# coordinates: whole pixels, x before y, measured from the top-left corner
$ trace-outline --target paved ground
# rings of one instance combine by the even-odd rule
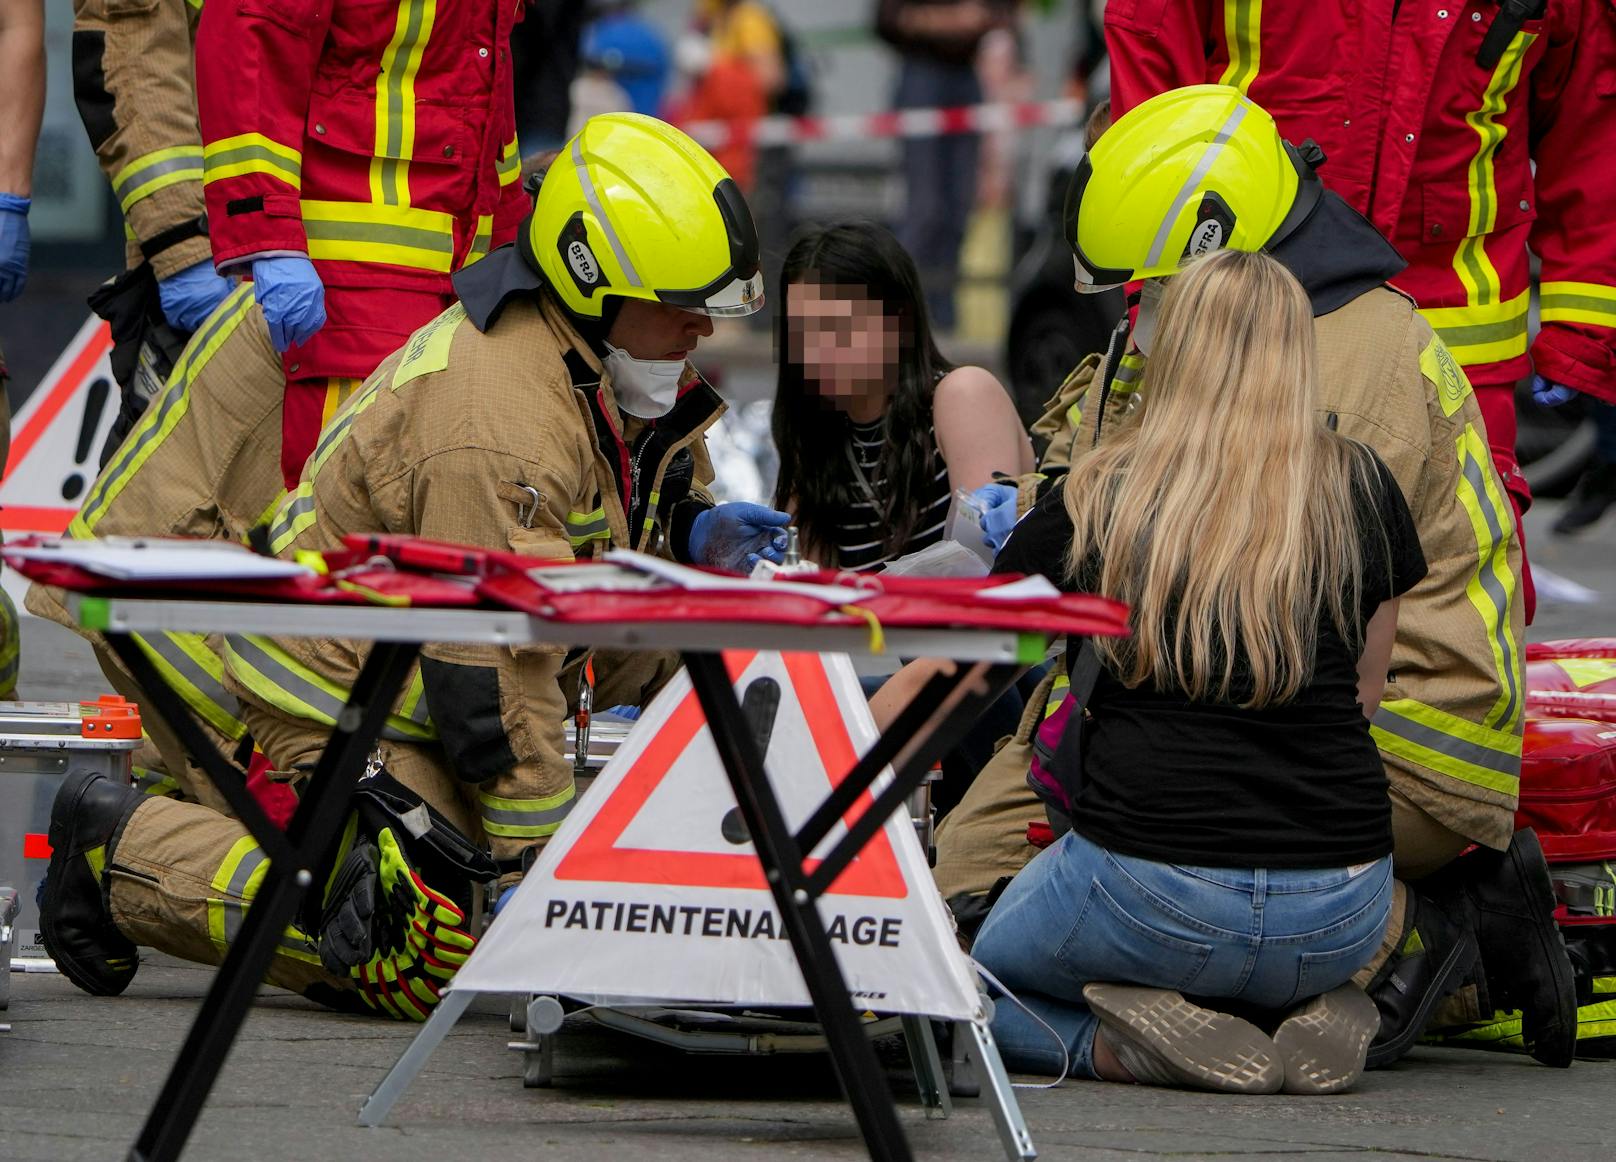
[[[568,1032],[557,1059],[558,1085],[552,1090],[523,1090],[518,1055],[507,1050],[505,1018],[492,998],[461,1022],[384,1129],[362,1129],[354,1123],[358,1104],[401,1050],[410,1030],[381,1022],[332,1016],[284,993],[257,1006],[200,1122],[188,1159],[266,1162],[330,1159],[422,1162],[515,1155],[565,1159],[857,1158],[863,1154],[828,1070],[815,1059],[695,1059],[587,1029]],[[1043,1158],[1210,1158],[1254,1154],[1311,1160],[1440,1158],[1513,1162],[1605,1162],[1616,1153],[1616,1132],[1609,1120],[1616,1065],[1583,1063],[1566,1072],[1551,1071],[1524,1058],[1418,1049],[1402,1066],[1369,1076],[1354,1094],[1333,1098],[1236,1098],[1074,1081],[1054,1090],[1020,1090],[1023,1108]],[[207,982],[207,972],[161,958],[148,961],[125,997],[91,1000],[54,975],[19,978],[11,1031],[0,1038],[0,1156],[13,1162],[96,1162],[124,1156]],[[990,1159],[998,1156],[993,1125],[979,1101],[961,1101],[948,1121],[926,1121],[907,1086],[901,1098],[906,1129],[921,1158]]]
[[[406,1162],[513,1155],[555,1158],[857,1158],[863,1152],[822,1060],[690,1058],[587,1028],[570,1032],[558,1060],[558,1085],[550,1091],[524,1090],[498,1001],[486,998],[435,1056],[387,1129],[365,1130],[354,1125],[358,1104],[401,1050],[412,1030],[376,1021],[334,1016],[278,992],[259,1003],[200,1123],[188,1158],[231,1162],[324,1159]],[[1582,1063],[1566,1073],[1545,1069],[1526,1059],[1451,1051],[1418,1050],[1404,1066],[1367,1077],[1355,1093],[1334,1099],[1231,1098],[1072,1081],[1053,1091],[1022,1090],[1023,1107],[1043,1158],[1199,1159],[1251,1155],[1314,1160],[1439,1158],[1512,1162],[1606,1162],[1616,1156],[1616,1130],[1611,1121],[1616,1065]],[[89,999],[55,975],[13,976],[12,1032],[0,1035],[0,1161],[63,1162],[123,1158],[209,981],[207,971],[154,957],[121,999]],[[1545,501],[1528,520],[1539,565],[1600,594],[1597,604],[1542,603],[1533,639],[1616,633],[1616,515],[1582,541],[1556,541],[1545,532],[1556,506]],[[24,627],[23,696],[75,697],[100,689],[92,661],[75,637],[29,618]],[[998,1147],[990,1119],[979,1102],[962,1101],[949,1121],[926,1121],[902,1078],[905,1124],[920,1158],[993,1159]]]

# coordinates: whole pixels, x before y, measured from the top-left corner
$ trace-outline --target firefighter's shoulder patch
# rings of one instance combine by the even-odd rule
[[[1440,338],[1433,334],[1430,340],[1420,354],[1420,365],[1422,373],[1433,385],[1445,416],[1452,416],[1472,392],[1471,386],[1462,369]]]
[[[402,356],[394,372],[392,386],[395,390],[411,380],[429,373],[443,370],[447,367],[450,347],[457,327],[467,318],[465,307],[457,301],[430,322],[415,331],[405,343]]]

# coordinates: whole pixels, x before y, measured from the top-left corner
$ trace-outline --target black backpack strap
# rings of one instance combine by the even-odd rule
[[[1070,671],[1068,696],[1074,702],[1051,762],[1051,771],[1060,782],[1069,804],[1076,804],[1082,781],[1082,745],[1087,707],[1091,699],[1101,667],[1100,660],[1091,638],[1083,637],[1079,645]],[[1070,829],[1070,819],[1046,803],[1046,812],[1057,838]]]

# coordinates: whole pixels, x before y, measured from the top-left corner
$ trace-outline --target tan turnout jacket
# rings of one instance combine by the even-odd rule
[[[670,468],[691,470],[696,498],[713,476],[701,435],[724,410],[719,397],[703,382],[687,388],[640,458],[636,490],[650,505],[633,536],[618,487],[625,458],[610,433],[615,428],[632,449],[646,425],[630,418],[626,429],[599,363],[552,300],[511,302],[487,333],[479,332],[458,303],[422,329],[380,366],[323,432],[298,489],[286,495],[270,526],[271,547],[281,555],[339,548],[343,534],[373,532],[408,534],[555,559],[597,556],[613,546],[657,551],[670,520],[662,497]],[[571,766],[563,759],[563,724],[571,692],[560,685],[567,652],[563,647],[505,647],[435,643],[425,647],[419,672],[396,709],[392,724],[402,738],[438,738],[460,777],[476,784],[485,827],[496,857],[505,858],[552,832],[574,797]],[[357,674],[368,643],[229,635],[223,649],[228,676],[242,697],[296,715],[299,698],[319,708],[321,690],[346,694]],[[563,356],[587,371],[587,383],[577,387]]]

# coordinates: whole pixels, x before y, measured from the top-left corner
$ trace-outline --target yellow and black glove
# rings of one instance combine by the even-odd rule
[[[323,918],[320,945],[322,961],[332,973],[349,975],[357,984],[360,997],[369,1008],[396,1019],[426,1021],[445,986],[475,947],[476,939],[467,931],[464,913],[449,899],[428,887],[408,863],[391,829],[382,829],[375,845],[363,844],[351,851],[334,880]]]

